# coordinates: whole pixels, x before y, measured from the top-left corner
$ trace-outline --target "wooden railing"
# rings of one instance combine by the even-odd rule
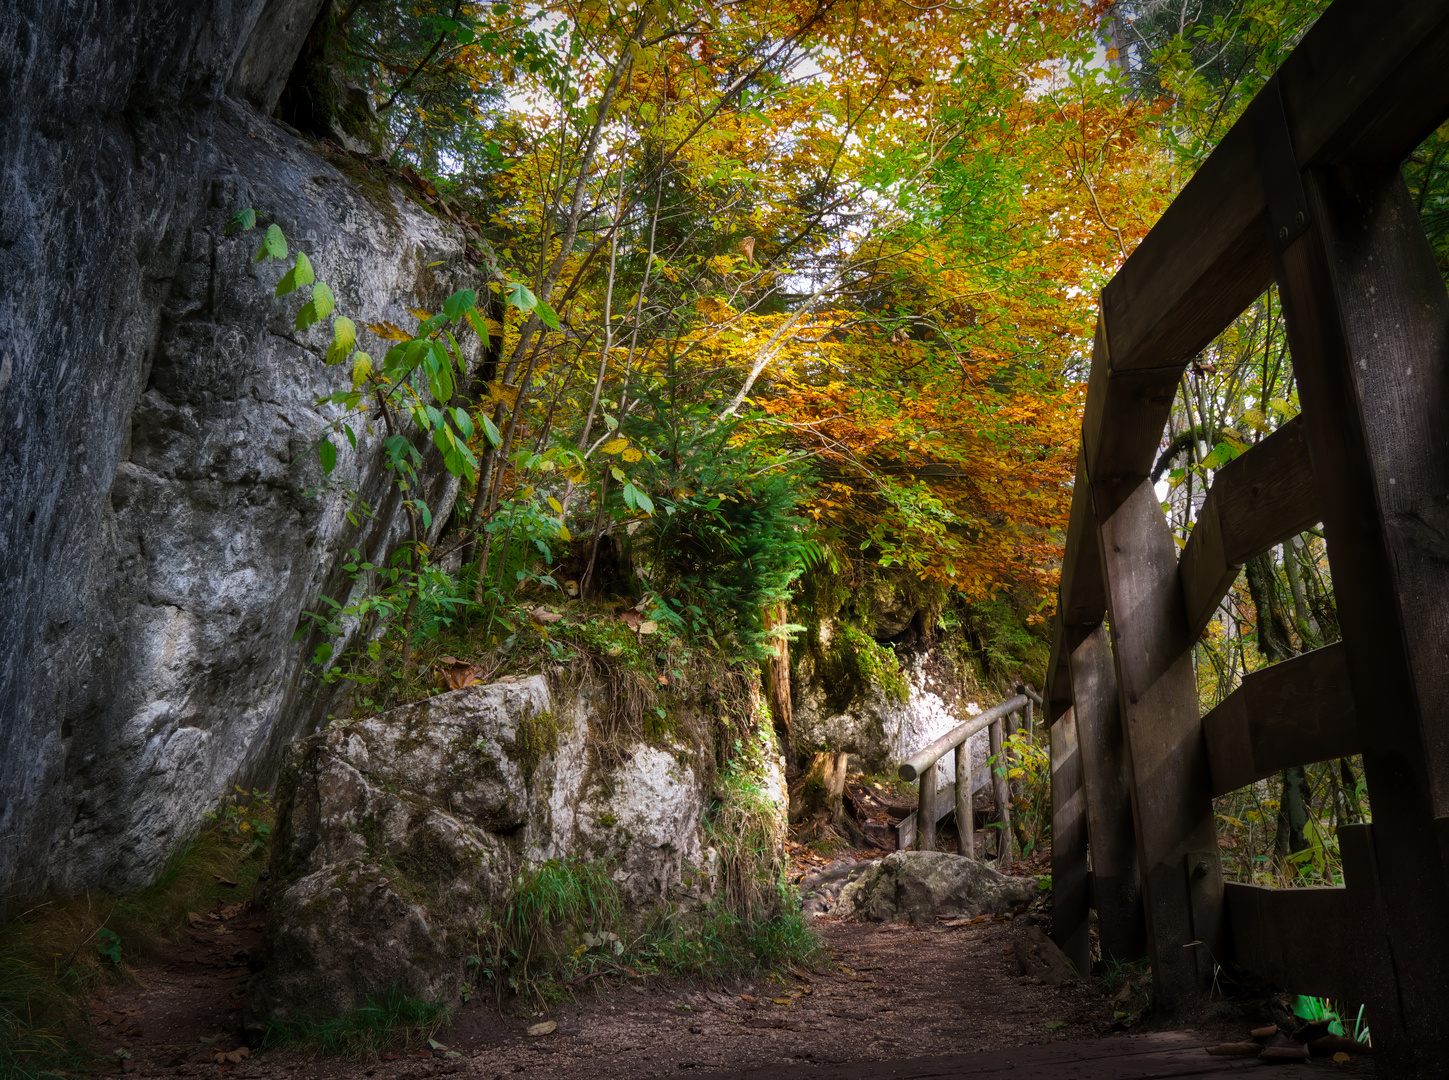
[[[1377,1059],[1386,1076],[1442,1076],[1449,1060],[1449,696],[1449,296],[1398,165],[1449,113],[1449,0],[1336,0],[1102,292],[1063,567],[1045,710],[1052,740],[1054,937],[1080,968],[1087,964],[1089,907],[1096,906],[1102,954],[1122,960],[1150,956],[1155,1002],[1169,1012],[1191,1008],[1208,993],[1218,965],[1236,964],[1296,992],[1367,1003]],[[1303,413],[1217,473],[1181,557],[1149,476],[1185,365],[1276,280]],[[1211,799],[1287,767],[1362,752],[1374,823],[1338,830],[1346,888],[1281,890],[1223,883]],[[1247,560],[1320,521],[1324,528],[1343,641],[1252,674],[1217,708],[1201,717],[1191,648]]]
[[[899,767],[898,774],[903,781],[918,782],[918,809],[897,826],[898,849],[907,849],[915,843],[921,850],[936,850],[936,824],[948,813],[955,810],[959,855],[975,857],[972,799],[976,787],[968,740],[984,729],[989,730],[990,779],[1000,822],[996,858],[998,870],[1010,864],[1012,839],[1010,809],[1011,795],[1005,767],[1003,749],[1007,737],[1015,732],[1018,714],[1031,736],[1034,732],[1034,708],[1043,704],[1043,698],[1024,685],[1018,685],[1017,695],[958,725],[918,751]],[[942,786],[937,767],[946,754],[954,752],[955,781]],[[943,791],[952,795],[951,801],[943,804],[939,797]]]

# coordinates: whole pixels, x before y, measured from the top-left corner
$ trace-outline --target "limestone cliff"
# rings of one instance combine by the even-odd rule
[[[351,547],[382,553],[400,527],[374,438],[339,463],[339,480],[379,507],[378,519],[360,529],[346,519],[342,494],[306,495],[321,480],[314,446],[328,415],[312,403],[346,378],[320,361],[328,326],[293,331],[295,304],[273,299],[276,265],[253,266],[256,233],[224,238],[224,221],[243,205],[278,223],[336,290],[339,308],[358,321],[406,321],[407,307],[435,303],[469,277],[460,236],[384,184],[357,185],[356,159],[325,155],[269,118],[321,0],[195,0],[189,3],[23,0],[0,16],[0,380],[0,567],[0,895],[55,887],[133,889],[150,880],[218,792],[274,778],[283,747],[326,715],[327,702],[304,676],[306,645],[290,642],[299,617],[324,592],[343,597],[351,583],[338,567]],[[427,496],[441,519],[452,495],[437,467]]]

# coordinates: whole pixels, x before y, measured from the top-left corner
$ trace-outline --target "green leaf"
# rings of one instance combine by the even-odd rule
[[[281,260],[287,257],[288,249],[285,237],[279,226],[274,223],[268,226],[266,233],[254,259],[254,263],[259,263],[269,258]]]
[[[642,510],[644,513],[652,515],[655,508],[651,498],[642,491],[636,488],[635,491],[635,501],[638,509]]]
[[[485,437],[495,449],[500,447],[502,443],[502,436],[492,419],[486,413],[480,415]]]
[[[533,311],[539,302],[535,295],[521,282],[511,282],[507,284],[506,297],[506,303],[517,308],[522,311],[527,312]]]
[[[462,321],[467,310],[474,307],[476,303],[476,292],[471,289],[463,289],[455,292],[444,301],[443,312],[447,319],[455,322]]]
[[[445,403],[452,399],[455,387],[452,375],[452,365],[446,350],[441,341],[434,340],[429,343],[429,350],[426,365],[430,389],[435,399],[440,403]]]
[[[556,331],[560,329],[560,323],[555,311],[544,301],[538,300],[534,309],[534,314],[548,327]]]
[[[343,316],[335,319],[333,324],[334,338],[327,351],[325,362],[329,365],[341,363],[351,355],[356,342],[356,328],[352,320]]]
[[[237,212],[227,223],[224,230],[225,237],[231,237],[238,231],[248,231],[256,226],[256,211],[251,208],[245,208]]]
[[[616,481],[623,483],[627,483],[627,476],[616,466],[611,466],[610,471]]]
[[[329,439],[323,439],[318,445],[319,456],[325,474],[329,474],[335,469],[337,458],[337,449]]]
[[[440,312],[420,322],[415,333],[416,338],[427,338],[444,326],[447,321],[447,317],[444,313]]]
[[[470,438],[474,431],[474,425],[471,418],[463,408],[453,408],[451,412],[455,425],[464,438]]]
[[[295,324],[296,329],[301,330],[310,327],[331,313],[335,306],[335,300],[331,289],[325,282],[318,282],[313,285],[312,298],[298,313]]]
[[[637,494],[637,490],[632,483],[626,483],[622,490],[622,496],[625,503],[630,510],[635,510],[637,506],[636,498]]]
[[[331,657],[334,650],[330,642],[321,642],[316,648],[313,655],[313,663],[320,665],[325,664]]]
[[[294,266],[281,278],[276,287],[275,296],[280,297],[290,293],[299,287],[314,283],[314,273],[311,263],[305,253],[299,251]]]

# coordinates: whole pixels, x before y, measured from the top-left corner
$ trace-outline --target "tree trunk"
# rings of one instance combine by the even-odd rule
[[[765,665],[767,698],[775,729],[787,763],[787,770],[793,770],[797,765],[793,734],[789,647],[788,639],[782,634],[775,640],[775,652]],[[772,611],[766,611],[765,624],[771,629],[784,626],[788,622],[786,605],[782,602]],[[841,774],[843,785],[844,765],[842,761]]]

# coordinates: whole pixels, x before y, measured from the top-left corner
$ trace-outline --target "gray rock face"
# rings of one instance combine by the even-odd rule
[[[893,921],[930,922],[939,917],[973,916],[1005,912],[1034,899],[1040,893],[1034,881],[1005,876],[973,859],[941,852],[898,851],[873,864],[872,871],[856,877],[841,890],[832,914],[863,921],[889,922]]]
[[[357,324],[386,319],[408,326],[407,307],[433,305],[469,279],[460,237],[393,191],[364,193],[330,162],[265,118],[319,7],[319,0],[209,0],[82,5],[23,0],[0,23],[0,324],[0,565],[0,895],[95,886],[124,891],[145,885],[199,822],[199,810],[233,784],[271,783],[285,745],[326,715],[327,699],[303,674],[310,644],[289,642],[301,611],[316,607],[322,592],[344,600],[353,583],[339,568],[351,547],[383,555],[402,528],[374,436],[343,456],[337,476],[380,510],[363,531],[348,522],[342,494],[304,495],[321,479],[314,446],[330,415],[312,403],[347,378],[320,361],[330,327],[294,332],[291,319],[304,297],[272,298],[279,267],[250,262],[259,234],[221,235],[227,217],[249,204],[306,252]],[[438,520],[446,518],[451,490],[431,458],[428,494]]]
[[[844,704],[835,700],[835,690],[817,670],[814,655],[803,654],[792,676],[793,722],[798,744],[857,755],[861,769],[867,773],[891,772],[918,750],[990,704],[963,700],[951,685],[950,663],[929,649],[906,654],[901,661],[907,689],[904,701],[889,695],[879,686],[862,687]],[[970,739],[975,791],[990,785],[986,762],[989,755],[989,736],[984,730]],[[938,764],[939,783],[955,783],[954,756],[949,754]],[[819,631],[826,642],[835,627],[823,622]]]
[[[520,868],[549,859],[608,857],[624,898],[638,909],[667,902],[687,909],[712,895],[714,852],[704,847],[701,824],[707,793],[694,771],[660,748],[638,745],[604,765],[590,739],[591,698],[587,690],[556,699],[542,676],[456,691],[308,737],[290,748],[278,795],[279,816],[263,967],[249,986],[250,1025],[259,1029],[279,1016],[333,1017],[394,985],[425,1001],[452,1000],[465,980],[465,960],[507,901]]]

